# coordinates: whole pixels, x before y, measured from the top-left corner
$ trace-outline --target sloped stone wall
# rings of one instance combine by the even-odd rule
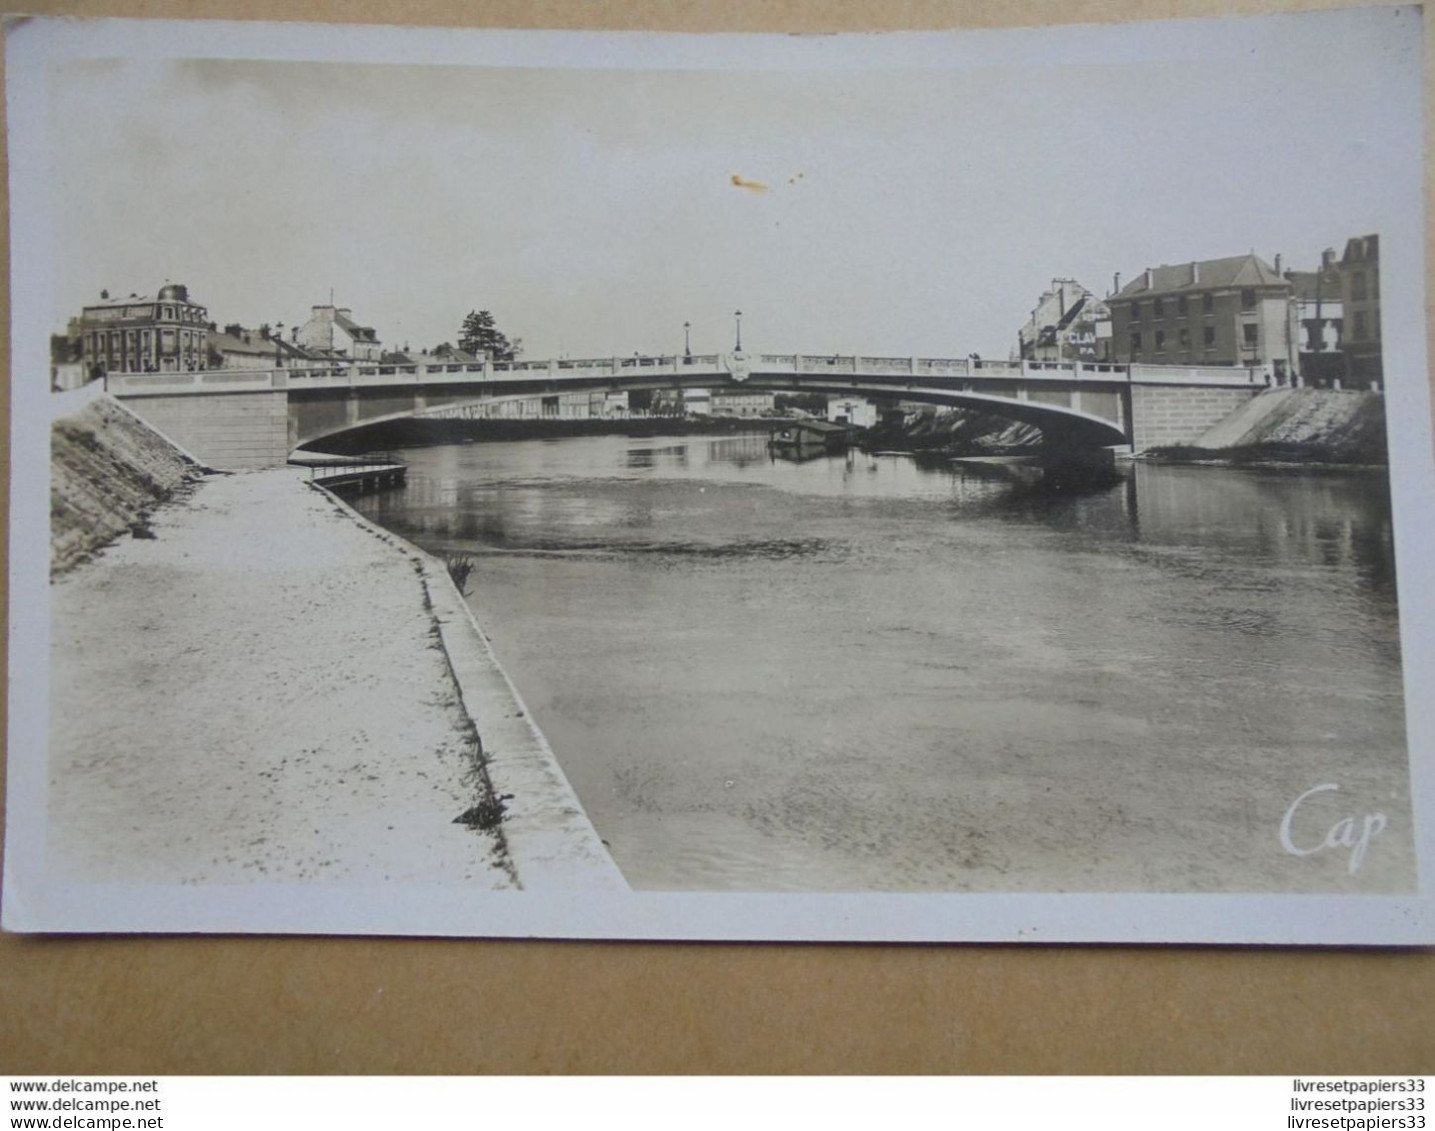
[[[51,577],[63,573],[119,537],[144,536],[144,520],[151,509],[203,473],[182,452],[109,397],[96,398],[74,414],[54,421],[51,433]]]

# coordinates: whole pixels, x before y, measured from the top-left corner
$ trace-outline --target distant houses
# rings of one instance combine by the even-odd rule
[[[283,352],[266,327],[259,331],[247,329],[237,324],[229,324],[223,331],[211,330],[208,334],[208,369],[273,369],[283,365]]]
[[[1380,311],[1379,252],[1379,237],[1373,234],[1349,239],[1340,262],[1344,323],[1343,346],[1348,363],[1347,377],[1360,384],[1383,381],[1382,338]]]
[[[1079,361],[1102,362],[1111,360],[1111,313],[1106,303],[1074,279],[1052,279],[1051,288],[1042,294],[1028,321],[1018,332],[1018,350],[1020,358],[1041,361]]]
[[[192,370],[205,367],[207,360],[207,339],[211,327],[205,307],[190,300],[188,290],[183,284],[166,283],[153,297],[134,294],[119,299],[102,290],[99,300],[83,307],[79,326],[82,366],[91,378],[107,372],[143,373]]]
[[[1292,297],[1297,307],[1299,371],[1301,380],[1308,385],[1330,387],[1348,378],[1348,361],[1342,338],[1344,326],[1344,308],[1343,295],[1345,280],[1333,248],[1322,252],[1320,266],[1314,271],[1286,270],[1285,275],[1292,285]]]
[[[1074,279],[1054,279],[1018,333],[1017,354],[1032,361],[1082,361],[1127,364],[1267,367],[1275,384],[1378,389],[1383,381],[1379,284],[1379,241],[1376,234],[1350,238],[1339,261],[1333,248],[1322,252],[1316,270],[1284,270],[1280,254],[1272,264],[1254,253],[1145,268],[1119,285],[1102,301]]]
[[[1340,258],[1328,247],[1314,270],[1282,269],[1281,255],[1271,263],[1253,253],[1144,268],[1102,298],[1073,278],[1054,277],[1018,331],[1016,354],[1027,361],[1052,362],[1266,367],[1275,383],[1380,388],[1383,377],[1378,235],[1370,234],[1348,238]],[[51,336],[51,388],[66,389],[107,373],[156,373],[218,369],[335,368],[358,364],[385,367],[485,365],[489,357],[445,343],[431,350],[385,349],[376,329],[356,320],[350,308],[318,303],[302,326],[249,329],[232,322],[220,330],[184,284],[166,282],[153,296],[112,297],[106,290],[71,320],[66,333]],[[639,398],[653,410],[740,416],[768,415],[773,409],[773,394],[725,388]],[[616,402],[605,405],[605,413],[620,411]]]
[[[312,306],[310,319],[300,327],[296,342],[307,349],[314,349],[344,356],[356,362],[378,362],[383,355],[382,345],[373,327],[363,326],[353,320],[351,309],[325,305]]]
[[[1115,361],[1167,365],[1270,366],[1278,384],[1289,384],[1297,371],[1297,326],[1291,283],[1280,274],[1279,262],[1274,266],[1251,254],[1150,268],[1141,272],[1110,299]]]

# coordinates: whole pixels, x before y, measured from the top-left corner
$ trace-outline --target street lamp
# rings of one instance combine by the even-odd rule
[[[692,355],[690,345],[690,322],[685,321],[683,325],[685,333],[685,359],[691,359]]]
[[[735,312],[736,326],[736,352],[742,353],[741,332],[741,322],[742,312],[739,310]]]

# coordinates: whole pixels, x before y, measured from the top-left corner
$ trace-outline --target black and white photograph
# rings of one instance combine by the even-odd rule
[[[618,938],[1417,944],[1435,941],[1432,907],[1431,512],[1435,499],[1426,344],[1421,9],[1381,7],[1266,16],[944,33],[807,36],[465,31],[307,25],[35,20],[7,32],[12,271],[10,709],[4,923],[11,931],[268,932]]]

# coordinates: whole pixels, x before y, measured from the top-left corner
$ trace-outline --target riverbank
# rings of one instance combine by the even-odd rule
[[[124,535],[52,584],[47,870],[79,881],[184,884],[311,881],[449,884],[475,890],[624,885],[567,782],[440,564],[396,536],[378,530],[293,468],[198,478],[183,493],[148,510],[144,536]],[[109,437],[102,426],[90,429],[102,448]]]
[[[1157,462],[1196,465],[1260,467],[1326,467],[1334,469],[1382,468],[1388,465],[1384,399],[1380,394],[1362,391],[1284,388],[1265,390],[1188,444],[1157,447],[1138,452],[1136,458]],[[1042,438],[1038,428],[967,410],[924,408],[875,427],[863,443],[868,450],[904,453],[929,464],[951,459],[1040,455]]]
[[[1190,444],[1151,448],[1139,457],[1155,462],[1236,467],[1361,469],[1386,467],[1390,461],[1385,436],[1385,398],[1376,393],[1337,389],[1269,389],[1237,409]]]
[[[148,532],[147,518],[156,506],[193,486],[205,473],[197,461],[160,436],[116,401],[106,396],[84,395],[68,397],[75,410],[54,420],[51,431],[51,575],[58,575],[89,559],[98,549],[126,533],[145,538]]]

